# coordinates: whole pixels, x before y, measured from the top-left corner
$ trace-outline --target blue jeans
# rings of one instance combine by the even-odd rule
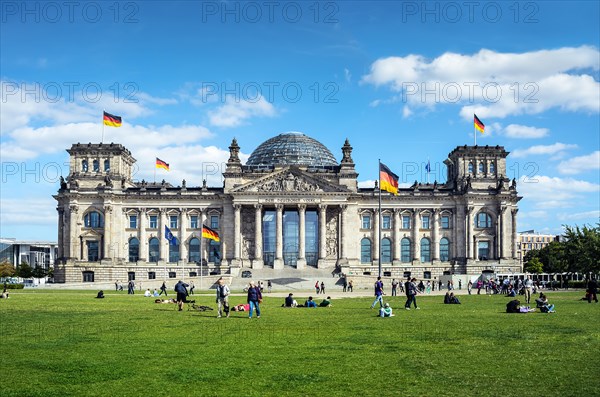
[[[374,308],[375,304],[379,301],[380,307],[383,307],[383,300],[382,295],[377,295],[372,305],[371,304],[371,308]]]
[[[249,312],[249,318],[252,318],[252,314],[255,307],[256,310],[256,313],[257,317],[260,317],[260,309],[258,301],[250,301],[249,303],[250,307]]]
[[[407,300],[405,304],[406,309],[407,308],[410,308],[412,302],[413,303],[414,301],[414,307],[417,308],[417,306],[416,295],[409,295],[408,297],[407,295]]]

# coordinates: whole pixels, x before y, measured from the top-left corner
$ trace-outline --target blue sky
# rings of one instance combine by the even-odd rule
[[[100,142],[102,109],[123,117],[122,128],[106,128],[104,141],[124,143],[137,159],[136,180],[153,178],[155,156],[170,163],[172,172],[157,171],[157,177],[178,184],[199,185],[204,177],[210,185],[221,185],[221,175],[213,170],[226,162],[230,141],[236,136],[245,159],[262,141],[285,131],[300,131],[323,142],[339,160],[344,139],[349,138],[362,187],[373,185],[379,157],[409,185],[416,179],[425,181],[424,164],[430,159],[433,172],[429,180],[446,180],[442,161],[456,145],[473,144],[473,112],[486,124],[486,133],[477,137],[478,145],[503,145],[509,152],[507,177],[519,179],[519,230],[534,229],[541,232],[560,233],[564,224],[596,224],[600,216],[600,31],[599,2],[469,2],[354,1],[332,2],[161,2],[23,2],[0,2],[0,82],[0,160],[2,165],[0,236],[55,241],[57,234],[54,195],[58,187],[58,176],[68,174],[66,149],[75,142]]]

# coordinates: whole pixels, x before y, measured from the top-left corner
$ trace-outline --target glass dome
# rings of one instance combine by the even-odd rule
[[[250,156],[246,165],[251,166],[297,165],[307,165],[316,167],[331,166],[337,166],[338,164],[332,153],[322,144],[318,141],[299,132],[287,132],[269,139],[257,147]]]

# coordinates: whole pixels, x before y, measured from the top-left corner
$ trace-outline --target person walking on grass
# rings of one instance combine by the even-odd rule
[[[164,280],[161,287],[160,286],[160,291],[159,295],[162,295],[164,293],[166,297],[168,295],[167,292],[166,282]]]
[[[378,301],[380,305],[380,308],[384,306],[383,299],[383,284],[381,280],[381,277],[378,277],[377,280],[374,285],[375,300],[371,306],[372,310],[375,306]]]
[[[527,304],[530,304],[531,294],[532,296],[533,282],[531,276],[527,276],[527,278],[524,282],[524,286],[525,296]]]
[[[398,282],[394,279],[392,279],[392,283],[391,284],[392,288],[392,292],[391,295],[393,296],[397,296],[397,292]]]
[[[174,289],[177,295],[176,301],[178,306],[178,310],[182,312],[183,306],[183,304],[186,302],[188,294],[187,288],[189,285],[181,280],[179,280],[179,282],[175,285]]]
[[[588,292],[587,297],[588,295],[588,303],[591,303],[593,299],[597,304],[598,302],[597,294],[598,290],[598,284],[594,275],[590,280],[587,285]]]
[[[194,295],[194,292],[195,286],[192,280],[190,283],[190,289],[189,293],[190,295]]]
[[[254,309],[256,310],[256,317],[260,319],[260,307],[259,305],[262,300],[262,295],[260,290],[252,280],[249,284],[247,298],[247,302],[249,305],[249,317],[251,320]]]
[[[418,292],[418,289],[416,283],[416,278],[414,278],[409,282],[407,282],[407,300],[405,304],[405,308],[406,310],[410,310],[411,303],[414,303],[414,307],[418,310],[419,308],[417,305],[416,296]]]
[[[222,277],[218,281],[216,291],[217,296],[216,298],[216,302],[218,306],[218,318],[221,318],[224,312],[226,317],[229,318],[229,300],[228,298],[230,294],[230,289],[225,283]]]

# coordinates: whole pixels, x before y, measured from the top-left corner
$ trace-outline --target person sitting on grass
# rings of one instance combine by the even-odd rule
[[[97,295],[96,298],[98,299],[102,299],[104,298],[104,294],[103,290],[100,290]]]
[[[154,297],[159,297],[159,293],[155,287],[153,294]]]
[[[447,292],[444,298],[444,304],[461,304],[461,303],[457,297],[452,293]]]
[[[535,300],[536,302],[536,307],[539,308],[541,312],[547,313],[551,313],[555,312],[554,308],[556,307],[552,304],[549,304],[548,300],[545,294],[541,293],[540,292],[540,296]]]
[[[289,294],[285,299],[285,303],[281,306],[284,307],[297,307],[298,305],[297,301],[293,299],[293,295],[294,294],[290,293]]]
[[[311,308],[316,308],[317,306],[316,302],[314,301],[312,296],[309,296],[308,300],[306,301],[305,302],[304,307]]]
[[[385,303],[384,306],[385,307],[380,308],[379,315],[381,317],[390,317],[394,316],[392,312],[392,308],[390,307],[389,303]]]
[[[318,305],[321,307],[331,307],[331,299],[328,295],[327,299],[325,299]]]
[[[147,289],[144,294],[144,297],[152,297],[152,291],[151,293],[150,289]]]

